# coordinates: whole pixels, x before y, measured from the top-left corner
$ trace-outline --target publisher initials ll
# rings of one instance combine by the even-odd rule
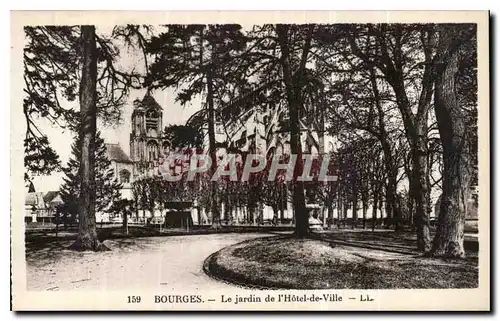
[[[372,297],[371,299],[369,295],[361,295],[360,300],[360,301],[365,302],[370,301],[374,301],[374,300]]]

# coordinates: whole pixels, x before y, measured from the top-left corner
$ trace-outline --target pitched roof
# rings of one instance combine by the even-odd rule
[[[59,204],[63,204],[64,202],[59,194],[49,202],[46,202],[46,204],[50,205]]]
[[[59,192],[60,191],[48,191],[43,197],[44,202],[48,203],[49,202],[53,200],[54,198],[58,196]]]
[[[45,206],[42,193],[40,192],[30,192],[26,194],[25,201],[25,205],[28,206],[34,206],[37,208],[42,208]]]
[[[116,144],[106,143],[106,150],[108,159],[114,161],[121,163],[133,163],[131,159],[129,157],[123,150],[119,144]]]
[[[157,110],[162,110],[162,108],[149,92],[147,92],[143,98],[142,100],[138,99],[136,99],[133,103],[134,107],[134,111],[140,109],[141,109],[145,110],[153,108]]]

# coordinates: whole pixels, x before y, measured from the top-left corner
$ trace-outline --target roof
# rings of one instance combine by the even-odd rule
[[[48,191],[43,197],[45,204],[59,204],[63,203],[62,199],[60,195],[59,191]]]
[[[62,196],[58,195],[56,197],[46,204],[52,205],[55,204],[63,204],[64,202],[61,197]]]
[[[153,108],[154,109],[158,110],[162,110],[162,108],[151,95],[148,91],[143,98],[142,100],[138,99],[134,100],[133,104],[134,106],[134,112],[137,110],[145,110]]]
[[[116,144],[106,143],[106,148],[107,156],[110,161],[115,161],[119,163],[133,163],[131,159],[129,157],[123,150],[119,144]]]
[[[43,197],[44,202],[47,202],[45,203],[52,201],[59,193],[59,191],[50,191],[46,193]]]
[[[42,208],[44,207],[44,203],[43,196],[41,192],[30,192],[26,194],[25,201],[25,205],[28,206],[34,206],[38,208]]]

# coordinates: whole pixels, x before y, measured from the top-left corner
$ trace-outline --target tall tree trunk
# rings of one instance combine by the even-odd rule
[[[429,201],[427,197],[427,128],[428,111],[431,101],[433,84],[432,79],[432,68],[429,67],[430,62],[426,64],[422,81],[422,86],[416,115],[412,113],[411,105],[407,95],[404,83],[403,71],[401,69],[395,70],[393,74],[388,75],[388,80],[395,92],[398,108],[402,115],[406,138],[411,149],[412,165],[411,181],[412,181],[411,187],[416,209],[415,217],[417,225],[417,247],[421,250],[425,251],[429,246],[429,220],[427,214],[427,204]],[[396,215],[401,213],[395,213]]]
[[[123,227],[123,231],[125,235],[128,235],[128,209],[124,209],[123,216],[123,222],[122,220]]]
[[[353,191],[352,212],[352,227],[353,229],[357,227],[357,221],[358,217],[357,213],[358,199],[358,193],[357,184],[355,183],[353,187]]]
[[[398,221],[401,217],[401,210],[396,196],[397,190],[397,170],[395,169],[394,162],[392,154],[392,150],[386,138],[383,138],[381,142],[383,148],[384,156],[384,163],[387,174],[386,197],[386,216],[388,220],[389,224],[387,225],[392,225],[394,219],[396,227],[398,227]]]
[[[340,229],[341,222],[342,218],[343,204],[343,199],[342,192],[339,188],[337,204],[337,228]]]
[[[428,252],[431,244],[429,219],[428,212],[429,195],[428,190],[428,181],[427,177],[428,173],[427,164],[427,125],[422,121],[417,123],[416,122],[417,137],[420,137],[415,140],[415,145],[413,148],[413,163],[411,184],[413,187],[413,196],[415,204],[415,216],[417,235],[417,249],[424,252]]]
[[[362,199],[362,203],[363,221],[363,229],[367,228],[366,227],[366,219],[368,207],[368,203],[366,199]]]
[[[289,45],[288,26],[284,25],[277,25],[276,30],[281,49],[280,63],[282,68],[287,100],[290,122],[290,143],[291,153],[297,157],[297,162],[294,171],[294,177],[300,176],[299,170],[304,167],[300,166],[302,162],[302,148],[300,138],[299,112],[302,106],[302,95],[301,90],[303,86],[305,67],[310,49],[313,29],[312,24],[309,28],[309,31],[302,50],[301,60],[297,70],[294,74],[291,69],[289,56],[290,54]],[[309,222],[308,215],[305,204],[304,185],[302,181],[295,180],[293,188],[293,204],[295,215],[295,235],[298,237],[305,237],[309,236]]]
[[[386,220],[386,226],[388,228],[393,225],[393,219],[392,202],[394,198],[389,196],[389,191],[388,184],[385,184],[384,189],[385,187],[385,203],[384,201],[386,216],[385,222]]]
[[[344,199],[343,206],[344,211],[343,212],[343,227],[345,227],[347,222],[347,217],[349,206],[348,200]]]
[[[412,227],[415,227],[414,216],[414,200],[411,194],[410,195],[409,193],[407,202],[408,212],[408,218],[409,222]]]
[[[327,224],[329,228],[332,226],[334,220],[333,209],[333,203],[331,202],[329,202],[327,206],[328,224]]]
[[[285,211],[287,200],[287,192],[286,185],[282,184],[281,186],[280,184],[280,198],[279,202],[280,202],[279,208],[280,214],[280,221],[281,225],[284,221],[285,217]]]
[[[417,229],[417,245],[420,250],[426,250],[429,246],[429,220],[427,214],[427,204],[429,201],[427,198],[427,186],[426,182],[427,172],[426,160],[427,154],[427,116],[431,101],[433,84],[432,74],[431,55],[432,50],[429,50],[431,42],[423,44],[426,62],[422,79],[422,84],[416,114],[413,113],[411,104],[406,92],[405,82],[401,58],[401,44],[399,40],[394,49],[398,54],[395,53],[395,63],[393,68],[389,74],[386,74],[388,80],[395,93],[398,108],[402,117],[405,130],[405,135],[411,150],[412,164],[412,191],[415,202],[416,213],[415,214]],[[396,224],[398,224],[401,212],[395,212]],[[384,46],[383,50],[387,51],[387,47]]]
[[[277,205],[276,204],[272,206],[273,214],[273,218],[272,220],[274,226],[278,221],[279,215],[279,210]]]
[[[378,123],[380,131],[378,138],[382,146],[384,157],[384,166],[387,173],[388,182],[386,188],[386,214],[388,225],[392,225],[392,217],[394,217],[396,221],[396,229],[399,229],[399,221],[401,217],[401,210],[396,198],[397,190],[397,168],[394,160],[393,153],[389,140],[389,136],[387,132],[384,116],[385,114],[381,102],[380,94],[377,83],[376,76],[374,69],[370,67],[370,80],[375,98],[376,106],[378,114]]]
[[[207,95],[208,117],[208,127],[209,149],[209,155],[212,161],[210,173],[210,178],[215,173],[218,160],[216,154],[215,123],[214,92],[213,94],[213,67],[215,52],[215,45],[212,45],[211,60],[206,76],[207,82]],[[211,181],[210,184],[211,203],[212,221],[212,228],[220,228],[220,214],[218,194],[217,185],[217,181]],[[203,47],[203,35],[201,35],[201,47]]]
[[[450,48],[455,40],[453,30],[444,26],[440,31],[440,37],[438,49],[438,53],[441,57],[436,66],[437,72],[435,94],[435,111],[443,149],[443,192],[441,200],[437,229],[430,254],[434,256],[465,257],[464,244],[464,226],[470,192],[470,162],[466,129],[466,113],[460,108],[455,91],[455,76],[458,70],[458,62],[457,51]]]
[[[372,230],[373,232],[377,223],[377,209],[379,201],[379,191],[378,186],[374,186],[374,200],[372,212],[372,219],[373,223],[372,226]]]
[[[95,26],[81,26],[82,50],[82,75],[80,85],[80,106],[82,143],[80,165],[80,191],[78,208],[79,220],[79,228],[76,241],[72,244],[71,248],[80,251],[89,250],[98,251],[107,249],[104,245],[99,242],[96,228],[95,205],[96,198],[95,181],[95,151],[96,119],[97,113],[96,106],[97,58]]]

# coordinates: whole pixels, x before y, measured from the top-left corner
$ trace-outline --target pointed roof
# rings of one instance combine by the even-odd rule
[[[43,201],[43,196],[41,192],[29,192],[31,193],[27,193],[25,197],[25,206],[33,206],[36,208],[44,208],[45,206],[44,199]]]
[[[49,202],[50,202],[59,195],[59,191],[49,191],[43,196],[44,202],[48,203]]]
[[[50,205],[52,206],[64,203],[60,195],[59,191],[48,191],[43,197],[44,202],[47,206]]]
[[[149,109],[162,110],[162,108],[154,98],[148,90],[142,100],[138,99],[134,100],[133,104],[134,106],[134,112],[139,111],[147,110]]]
[[[28,192],[31,193],[32,193],[36,192],[33,182],[30,182],[29,188]]]
[[[129,157],[123,150],[119,144],[115,144],[107,143],[105,144],[106,148],[107,156],[110,161],[115,161],[119,163],[133,163],[131,159]]]

